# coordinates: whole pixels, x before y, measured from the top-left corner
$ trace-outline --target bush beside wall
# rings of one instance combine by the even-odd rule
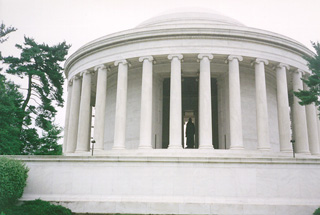
[[[24,163],[21,162],[17,160],[12,159],[5,157],[0,157],[0,210],[15,204],[16,202],[23,194],[24,189],[26,185],[26,181],[28,176],[27,174],[29,170]]]

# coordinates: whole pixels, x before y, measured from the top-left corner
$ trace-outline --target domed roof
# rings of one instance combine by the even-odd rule
[[[246,26],[234,19],[221,14],[217,12],[212,10],[201,9],[197,9],[191,8],[193,9],[175,9],[169,12],[164,13],[147,20],[137,26],[138,27],[145,27],[163,25],[169,25],[190,24],[206,24],[223,25],[242,26]]]

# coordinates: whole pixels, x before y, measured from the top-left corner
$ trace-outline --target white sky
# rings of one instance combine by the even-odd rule
[[[290,37],[302,43],[311,49],[310,41],[320,41],[320,0],[0,0],[0,21],[2,21],[8,26],[12,25],[19,30],[11,34],[9,40],[0,46],[3,56],[19,54],[14,46],[17,43],[22,44],[24,35],[32,37],[39,43],[44,42],[51,45],[64,41],[72,45],[69,52],[69,56],[81,46],[90,41],[102,36],[119,31],[133,28],[143,21],[159,14],[175,8],[187,7],[191,8],[195,7],[200,8],[211,9],[237,20],[249,27],[253,27],[271,31]],[[59,125],[64,126],[64,109],[59,109],[59,113],[56,121]],[[14,80],[23,85],[25,80]]]

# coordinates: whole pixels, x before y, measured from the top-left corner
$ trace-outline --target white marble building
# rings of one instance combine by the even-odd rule
[[[191,214],[252,214],[303,215],[311,214],[320,204],[320,150],[320,126],[315,106],[301,106],[291,92],[304,88],[301,78],[310,73],[302,56],[314,54],[300,43],[282,35],[267,31],[248,27],[231,18],[216,13],[200,12],[178,12],[155,17],[143,22],[135,28],[99,38],[83,46],[68,59],[65,65],[65,72],[69,83],[64,143],[63,147],[65,156],[57,157],[24,158],[30,168],[29,182],[23,200],[39,198],[63,204],[80,213]],[[191,116],[196,126],[195,149],[185,149],[184,124]],[[95,140],[93,157],[90,142],[91,136]],[[295,159],[291,141],[294,141]]]
[[[90,151],[91,123],[96,150],[128,149],[175,148],[183,148],[183,123],[188,116],[194,118],[197,129],[196,145],[201,149],[236,149],[265,150],[275,152],[292,152],[291,139],[296,141],[295,152],[307,154],[319,155],[319,142],[315,109],[311,106],[306,108],[297,105],[297,99],[292,95],[292,91],[303,88],[301,77],[309,73],[306,63],[301,55],[312,55],[311,51],[301,44],[289,38],[274,33],[248,27],[235,20],[218,14],[181,12],[156,17],[146,21],[133,29],[105,36],[83,46],[68,59],[65,66],[67,78],[69,82],[64,147],[65,154]],[[94,123],[92,123],[92,108],[95,109]],[[290,122],[295,130],[291,133]],[[294,111],[290,120],[290,110]]]

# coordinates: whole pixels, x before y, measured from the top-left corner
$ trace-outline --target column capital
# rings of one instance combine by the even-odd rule
[[[305,74],[305,71],[304,71],[300,69],[296,69],[291,71],[294,73],[298,73],[302,75],[301,76]]]
[[[94,67],[94,71],[105,70],[106,70],[110,69],[103,64],[99,64],[101,65],[98,65]]]
[[[285,70],[289,70],[290,68],[291,67],[287,64],[281,63],[280,63],[275,66],[276,70],[278,67],[280,69],[284,67],[285,68],[287,69]]]
[[[177,59],[181,60],[183,59],[183,55],[181,54],[170,54],[169,56],[168,54],[168,59],[171,60],[174,58],[179,58]]]
[[[95,71],[86,70],[84,72],[83,70],[80,74],[80,76],[84,76],[84,74],[93,74],[94,72]]]
[[[231,60],[237,59],[239,61],[243,61],[243,57],[238,55],[229,55],[227,59],[229,61],[233,61]]]
[[[127,60],[123,59],[122,60],[118,60],[113,63],[115,64],[113,65],[118,66],[120,63],[124,65],[128,64],[129,66],[129,62]]]
[[[77,73],[79,74],[77,74],[74,76],[72,78],[73,82],[75,80],[81,79],[81,74]]]
[[[68,82],[68,86],[72,86],[73,84],[73,78],[71,78]]]
[[[151,56],[143,56],[139,58],[139,62],[143,62],[145,60],[149,60],[147,61],[152,62],[154,60],[153,56],[149,55]]]
[[[209,53],[201,53],[198,55],[198,59],[201,60],[206,57],[210,60],[211,60],[215,57],[211,54]]]
[[[270,64],[269,63],[269,61],[265,59],[257,58],[252,62],[253,64],[264,63],[266,65]]]

